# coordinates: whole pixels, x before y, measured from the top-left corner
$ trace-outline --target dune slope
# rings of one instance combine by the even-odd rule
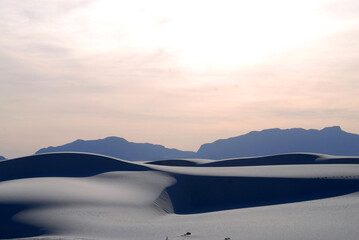
[[[145,166],[141,166],[133,163],[105,156],[82,153],[52,153],[48,154],[42,154],[2,161],[0,164],[0,180],[5,180],[32,177],[51,176],[49,177],[62,176],[75,176],[80,177],[94,175],[103,172],[121,170],[135,171],[148,170]]]
[[[358,157],[339,157],[310,154],[291,154],[245,159],[229,159],[217,161],[203,160],[165,160],[160,162],[134,163],[98,155],[79,153],[52,153],[2,161],[0,167],[0,239],[28,238],[41,239],[163,239],[167,236],[171,239],[223,239],[229,236],[233,239],[243,238],[248,239],[336,239],[340,238],[354,239],[358,232],[355,222],[359,221],[359,213],[356,209],[359,204],[359,170]],[[191,236],[179,236],[189,231]]]

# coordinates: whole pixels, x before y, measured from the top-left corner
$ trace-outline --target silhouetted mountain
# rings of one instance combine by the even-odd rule
[[[348,156],[359,156],[359,135],[345,132],[340,127],[336,126],[334,127],[328,127],[321,130],[307,130],[299,128],[289,129],[284,130],[276,128],[277,129],[269,129],[261,131],[254,131],[247,134],[236,137],[226,139],[218,140],[212,143],[208,143],[201,146],[197,153],[197,158],[219,159],[243,157],[260,156],[298,152],[305,152],[326,154]]]
[[[202,145],[197,152],[183,151],[165,148],[164,146],[147,143],[134,143],[118,137],[109,137],[104,139],[84,141],[85,140],[78,140],[62,146],[43,148],[35,154],[54,152],[83,152],[100,154],[127,160],[141,160],[146,161],[176,159],[192,158],[215,159],[237,158],[244,157],[263,156],[290,153],[297,153],[301,152],[348,156],[359,156],[359,135],[345,132],[341,128],[337,127],[328,127],[321,130],[307,130],[298,128],[282,130],[277,128],[260,131],[254,131],[247,134],[236,137],[220,140]]]
[[[91,140],[87,141],[81,140],[77,140],[71,143],[62,146],[54,147],[43,148],[36,152],[36,154],[54,152],[83,152],[100,154],[114,157],[126,160],[131,160],[135,161],[140,160],[146,161],[153,160],[162,160],[176,158],[191,158],[195,157],[195,152],[186,151],[182,151],[175,149],[169,149],[164,147],[164,146],[147,143],[137,143],[129,142],[123,138],[115,137],[108,137],[108,138],[97,140]]]
[[[6,158],[2,156],[0,156],[0,161],[3,160],[7,159]]]

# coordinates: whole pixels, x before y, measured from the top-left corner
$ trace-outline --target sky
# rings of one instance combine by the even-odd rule
[[[88,140],[116,136],[135,142],[149,142],[183,150],[197,150],[201,144],[268,128],[290,128],[321,129],[328,126],[341,126],[346,132],[359,133],[359,0],[303,0],[299,1],[277,0],[223,0],[219,1],[191,0],[172,1],[168,0],[0,0],[0,155],[10,158],[29,155],[44,147],[62,145],[78,139]]]

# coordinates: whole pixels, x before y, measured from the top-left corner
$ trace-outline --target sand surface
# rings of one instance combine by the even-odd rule
[[[218,161],[202,160],[170,160],[155,164],[149,162],[135,163],[97,155],[73,153],[53,153],[8,160],[0,162],[0,239],[26,238],[31,239],[149,239],[161,240],[170,239],[198,239],[217,240],[226,238],[255,240],[262,239],[270,240],[287,239],[356,239],[359,235],[359,158],[346,158],[318,155],[298,154],[267,158],[271,164],[263,163],[263,159],[253,158],[251,164],[243,164],[249,159],[230,159]],[[180,236],[188,232],[192,233],[187,236]]]

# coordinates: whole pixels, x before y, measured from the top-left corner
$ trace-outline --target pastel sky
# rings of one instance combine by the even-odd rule
[[[110,136],[119,136],[135,142],[150,142],[184,150],[197,150],[201,144],[223,138],[241,135],[250,131],[276,127],[281,128],[299,127],[320,129],[327,126],[339,125],[346,131],[359,134],[359,0],[302,0],[298,1],[278,0],[220,0],[183,0],[179,1],[165,0],[0,0],[0,154],[10,158],[31,154],[43,147],[61,145],[79,139],[98,139]]]

